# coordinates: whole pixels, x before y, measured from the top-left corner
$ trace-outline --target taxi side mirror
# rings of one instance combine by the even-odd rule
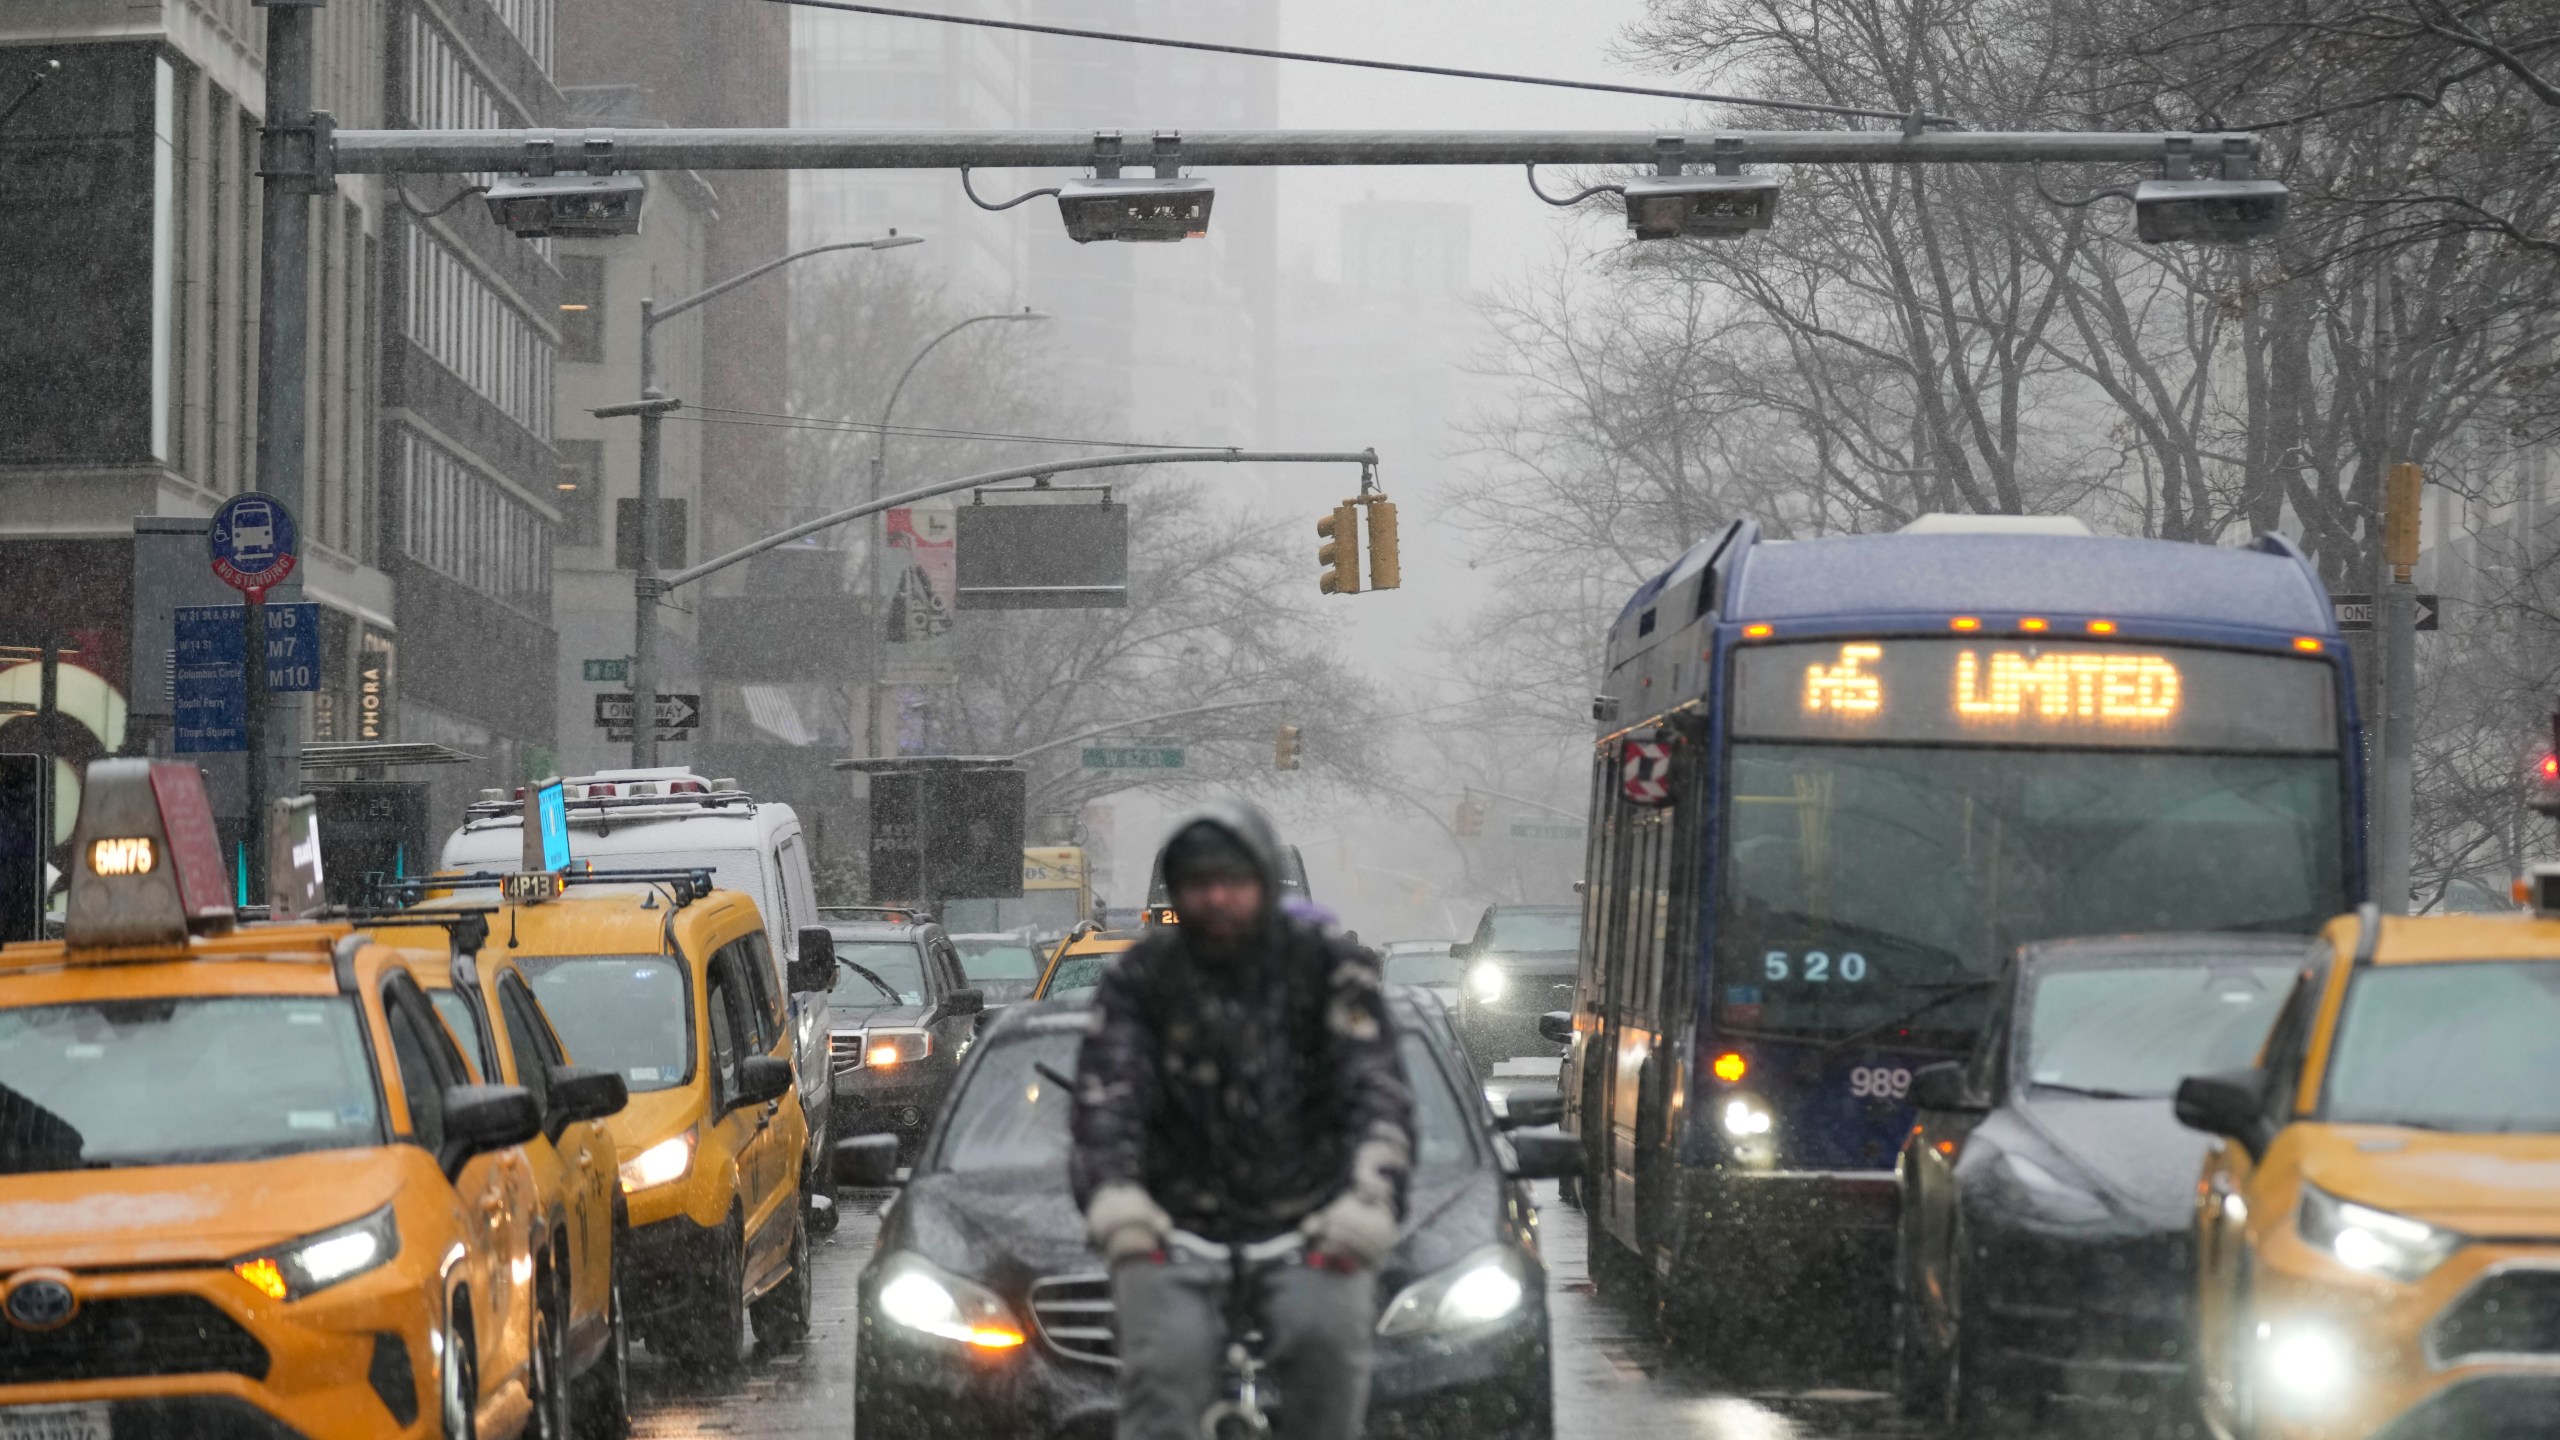
[[[897,1176],[899,1143],[896,1135],[870,1134],[841,1140],[834,1145],[834,1179],[838,1185],[853,1188],[887,1188],[899,1184]]]
[[[798,932],[798,953],[787,968],[787,987],[794,993],[822,993],[832,991],[840,972],[836,960],[832,934],[825,926],[801,927]]]
[[[620,1112],[628,1105],[628,1085],[621,1073],[597,1067],[564,1066],[552,1071],[549,1078],[551,1100],[556,1117],[571,1122],[600,1120]]]
[[[1520,1180],[1559,1179],[1581,1175],[1584,1167],[1583,1147],[1579,1140],[1558,1130],[1536,1130],[1512,1135],[1508,1138],[1515,1158],[1506,1171],[1509,1178]]]
[[[731,1108],[775,1102],[792,1091],[793,1085],[791,1062],[776,1056],[750,1056],[739,1064],[737,1091]]]
[[[1915,1108],[1924,1111],[1961,1114],[1978,1114],[1987,1112],[1991,1108],[1983,1097],[1976,1093],[1966,1077],[1964,1063],[1949,1061],[1925,1066],[1913,1074],[1908,1094]]]
[[[2176,1118],[2187,1127],[2237,1141],[2254,1158],[2262,1158],[2275,1130],[2266,1114],[2266,1073],[2252,1068],[2184,1078],[2179,1085],[2174,1104]]]
[[[448,1087],[443,1094],[444,1155],[440,1157],[448,1175],[457,1173],[464,1163],[477,1155],[526,1143],[542,1133],[542,1114],[530,1091],[520,1086],[471,1084]]]

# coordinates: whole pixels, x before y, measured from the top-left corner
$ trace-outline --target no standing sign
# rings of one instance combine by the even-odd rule
[[[207,537],[213,573],[223,582],[243,592],[251,604],[261,604],[268,589],[285,582],[298,565],[298,534],[291,512],[273,497],[257,492],[245,492],[227,499],[213,516]]]

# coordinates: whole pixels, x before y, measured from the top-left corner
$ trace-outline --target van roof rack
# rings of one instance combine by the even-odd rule
[[[593,776],[571,777],[562,781],[563,803],[573,820],[583,813],[599,815],[613,811],[646,808],[679,809],[724,809],[732,805],[754,806],[754,797],[731,778],[708,779],[681,772],[605,772]],[[521,818],[528,787],[516,786],[511,792],[498,788],[482,789],[479,799],[466,806],[466,819]]]
[[[685,868],[571,869],[559,873],[562,885],[625,884],[663,885],[677,909],[709,895],[716,888],[711,867]],[[380,882],[379,891],[402,908],[419,904],[428,890],[491,887],[500,885],[511,872],[483,870],[467,872],[447,871]],[[423,913],[404,908],[386,913],[414,918]]]

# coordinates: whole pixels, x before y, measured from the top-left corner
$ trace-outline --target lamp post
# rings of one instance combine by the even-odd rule
[[[871,637],[870,680],[866,702],[864,755],[876,757],[880,754],[880,714],[886,645],[882,582],[885,563],[886,515],[871,527],[868,562],[870,613],[867,619]],[[980,314],[957,321],[925,343],[909,360],[883,403],[878,420],[866,499],[876,503],[883,491],[888,426],[902,392],[921,364],[935,349],[965,329],[980,323],[1047,320],[1049,316],[1026,307],[1023,311]]]
[[[640,769],[657,765],[656,707],[658,680],[656,605],[665,588],[657,572],[658,511],[662,457],[661,428],[664,416],[682,403],[663,394],[657,383],[654,337],[656,326],[798,260],[841,250],[881,250],[922,243],[922,237],[892,233],[884,237],[809,247],[759,265],[662,308],[651,297],[641,300],[639,341],[642,399],[636,404],[602,407],[592,412],[601,418],[635,414],[641,421],[638,486],[635,522],[638,528],[634,585],[635,631],[629,677],[632,695],[631,766]]]

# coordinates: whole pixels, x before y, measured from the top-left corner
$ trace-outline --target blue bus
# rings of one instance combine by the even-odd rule
[[[1771,542],[1748,520],[1699,545],[1635,593],[1609,634],[1594,756],[1583,939],[1563,1073],[1567,1126],[1583,1140],[1594,1277],[1647,1282],[1672,1320],[1756,1327],[1774,1298],[1824,1293],[1885,1307],[1897,1211],[1896,1156],[1914,1120],[1906,1094],[1915,1068],[1967,1053],[1987,1015],[1993,977],[2020,943],[2062,935],[2178,930],[2308,932],[2364,897],[2359,742],[2348,664],[2322,581],[2295,545],[2270,535],[2243,549],[2094,536],[2070,519],[1930,516],[1899,533]]]

